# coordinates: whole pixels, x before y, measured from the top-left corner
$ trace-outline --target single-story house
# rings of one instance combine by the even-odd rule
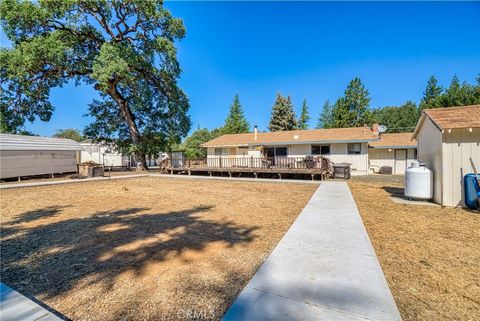
[[[426,163],[428,168],[433,169],[433,199],[436,203],[446,206],[464,206],[464,189],[463,179],[465,175],[472,172],[470,158],[472,158],[477,167],[480,167],[480,104],[471,106],[429,109],[423,111],[412,136],[417,140],[418,147],[418,160]]]
[[[80,144],[69,139],[6,134],[0,134],[0,178],[7,178],[62,173],[76,172],[79,159],[79,155],[82,148]]]
[[[378,134],[373,132],[370,128],[366,127],[323,129],[270,132],[258,132],[256,126],[253,133],[231,134],[221,136],[205,143],[200,146],[207,148],[207,161],[214,163],[215,159],[222,157],[223,166],[228,166],[228,162],[237,163],[239,158],[268,158],[274,162],[289,158],[303,158],[307,156],[326,156],[336,163],[346,162],[351,164],[352,174],[367,174],[369,169],[368,155],[369,151],[368,143],[378,140]]]
[[[412,137],[412,133],[379,133],[379,140],[369,143],[369,159],[370,169],[377,173],[380,172],[380,169],[385,166],[391,167],[393,174],[404,174],[406,169],[410,164],[414,160],[417,158],[417,146],[416,142]]]

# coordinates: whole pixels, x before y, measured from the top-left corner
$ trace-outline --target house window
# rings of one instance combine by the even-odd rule
[[[276,147],[275,150],[275,156],[278,157],[287,156],[287,147]]]
[[[330,145],[312,145],[311,154],[314,155],[326,155],[330,154]]]
[[[215,148],[215,155],[218,156],[228,156],[229,154],[229,150],[226,148]]]
[[[361,154],[361,144],[359,143],[348,143],[348,154]]]
[[[241,147],[238,147],[238,154],[240,155],[244,155],[244,156],[248,154],[248,147],[243,146],[239,146]]]

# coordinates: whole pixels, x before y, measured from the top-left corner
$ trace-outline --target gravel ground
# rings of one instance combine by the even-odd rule
[[[403,176],[371,175],[367,177],[353,177],[349,184],[365,225],[404,321],[415,320],[480,320],[480,214],[459,208],[446,208],[427,206],[397,204],[390,200],[390,194],[403,193]]]
[[[317,186],[306,184],[251,183],[157,178],[136,178],[119,181],[107,181],[5,190],[1,191],[1,269],[2,281],[23,293],[37,298],[72,320],[218,320],[284,234],[310,198]]]

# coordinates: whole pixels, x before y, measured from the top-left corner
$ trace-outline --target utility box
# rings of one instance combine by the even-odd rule
[[[103,177],[104,175],[104,169],[103,165],[90,161],[82,163],[79,166],[79,175],[83,176],[92,177]]]
[[[334,173],[333,172],[334,178],[337,178],[350,179],[351,175],[351,164],[349,163],[337,163],[333,165],[333,169]]]
[[[391,175],[393,174],[393,170],[392,166],[381,166],[379,172],[380,174],[384,174]]]

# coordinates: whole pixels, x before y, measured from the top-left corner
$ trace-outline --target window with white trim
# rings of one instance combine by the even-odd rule
[[[229,154],[229,149],[227,148],[215,148],[215,156],[228,156]]]
[[[311,154],[314,155],[329,155],[330,153],[330,146],[329,144],[327,145],[312,145],[311,148]]]
[[[361,154],[361,143],[348,143],[347,150],[348,150],[348,154]]]

